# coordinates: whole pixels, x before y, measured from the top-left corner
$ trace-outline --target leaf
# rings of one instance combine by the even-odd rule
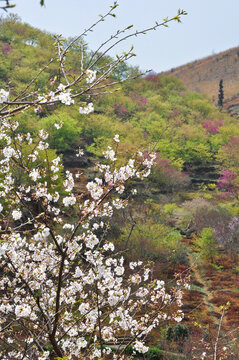
[[[178,21],[176,22],[181,23],[181,20],[179,16],[175,16],[174,18],[173,16],[173,20]]]
[[[119,6],[116,1],[113,6],[110,6],[110,7],[112,10],[118,7]]]

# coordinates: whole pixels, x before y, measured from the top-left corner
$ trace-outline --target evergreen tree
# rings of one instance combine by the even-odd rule
[[[224,93],[223,86],[223,80],[221,79],[219,83],[219,87],[218,100],[218,106],[221,107],[223,106]]]

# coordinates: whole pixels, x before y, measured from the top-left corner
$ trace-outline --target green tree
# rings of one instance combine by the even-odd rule
[[[213,230],[210,226],[209,228],[204,228],[201,233],[201,234],[196,240],[196,242],[197,248],[200,254],[203,259],[211,261],[213,263],[215,258],[217,254],[218,247],[215,240],[216,240]]]

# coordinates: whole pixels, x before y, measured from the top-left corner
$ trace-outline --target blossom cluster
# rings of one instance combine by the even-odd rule
[[[218,189],[225,191],[232,194],[232,193],[236,192],[236,184],[235,186],[234,181],[237,177],[237,176],[233,171],[227,170],[222,170],[221,173],[221,175],[218,180],[217,185]]]
[[[61,83],[58,87],[56,92],[51,91],[46,95],[39,95],[38,98],[38,103],[40,104],[44,104],[58,102],[58,101],[62,103],[62,104],[69,105],[74,104],[74,99],[72,99],[71,94],[71,89],[66,89],[66,86],[62,84]]]
[[[0,103],[2,103],[6,101],[7,101],[7,100],[9,96],[9,92],[4,90],[5,89],[0,89]]]
[[[86,77],[87,75],[86,79],[86,83],[89,84],[93,83],[96,79],[96,76],[97,72],[89,69],[87,69],[86,72]]]
[[[220,120],[216,121],[207,120],[202,126],[204,127],[207,133],[207,134],[211,134],[214,135],[218,133],[219,131],[219,129],[222,125],[223,127],[223,121]]]
[[[37,101],[37,105],[35,109],[36,113],[41,111],[41,107],[38,105],[60,102],[66,105],[70,105],[75,103],[74,99],[72,98],[71,89],[71,88],[66,86],[61,83],[60,83],[55,92],[51,90],[48,94],[42,95],[38,95]],[[95,79],[96,81],[96,76],[97,72],[89,69],[88,68],[85,72],[86,76],[85,81],[88,84],[94,83]],[[79,112],[82,114],[88,114],[94,111],[94,107],[92,102],[89,103],[79,107]],[[10,94],[3,89],[1,89],[0,92],[0,103],[6,101],[9,95]]]
[[[93,103],[91,102],[84,106],[80,106],[79,108],[79,112],[82,114],[88,114],[94,111]]]
[[[72,98],[71,89],[67,88],[66,87],[65,85],[61,84],[58,87],[56,92],[52,91],[45,95],[39,95],[37,99],[37,104],[38,104],[35,109],[36,113],[41,111],[41,109],[38,105],[60,102],[63,104],[67,105],[71,105],[75,103],[74,99]],[[94,111],[94,107],[92,102],[90,102],[79,107],[79,112],[82,114],[88,114]],[[0,90],[0,102],[6,101],[7,97],[8,97],[8,93],[3,90]],[[90,83],[90,82],[93,77],[91,76],[90,75],[88,83]],[[3,91],[2,96],[1,95],[1,91]]]

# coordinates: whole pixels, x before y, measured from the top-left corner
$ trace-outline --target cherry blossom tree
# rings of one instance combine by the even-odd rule
[[[73,45],[80,40],[84,49],[84,37],[100,22],[112,15],[117,6],[116,2],[105,15],[66,46],[61,36],[56,38],[57,55],[46,64],[22,92],[13,98],[7,89],[0,89],[0,145],[0,262],[1,266],[0,341],[1,358],[5,360],[32,359],[125,359],[124,348],[131,344],[135,352],[147,353],[145,339],[152,330],[166,320],[182,321],[183,315],[181,309],[183,280],[178,279],[177,285],[168,293],[164,281],[152,278],[152,267],[139,261],[124,264],[123,254],[114,252],[114,244],[107,240],[108,223],[115,211],[126,207],[129,199],[122,196],[128,180],[134,178],[143,179],[149,175],[155,158],[155,153],[139,151],[123,164],[117,165],[117,153],[120,141],[118,133],[114,138],[114,146],[107,148],[103,154],[108,163],[97,165],[99,176],[87,183],[85,193],[79,193],[76,186],[80,179],[80,175],[65,171],[60,156],[51,157],[48,143],[49,135],[45,129],[40,130],[37,137],[30,133],[19,133],[18,114],[31,108],[38,112],[41,108],[60,103],[69,106],[78,101],[80,113],[87,114],[94,111],[93,98],[119,82],[110,80],[110,75],[119,64],[133,56],[132,48],[103,67],[98,66],[100,60],[110,49],[126,39],[165,26],[172,20],[180,21],[180,16],[186,13],[180,9],[178,15],[141,31],[130,32],[131,26],[117,32],[99,46],[84,68],[82,58],[78,76],[72,79],[65,65],[67,55]],[[60,76],[51,91],[35,91],[34,85],[38,77],[54,61],[59,63]],[[113,352],[108,342],[118,343],[117,351]],[[62,121],[55,121],[56,130],[62,127]],[[82,156],[83,150],[78,149],[76,156]],[[130,339],[120,344],[119,339]]]

